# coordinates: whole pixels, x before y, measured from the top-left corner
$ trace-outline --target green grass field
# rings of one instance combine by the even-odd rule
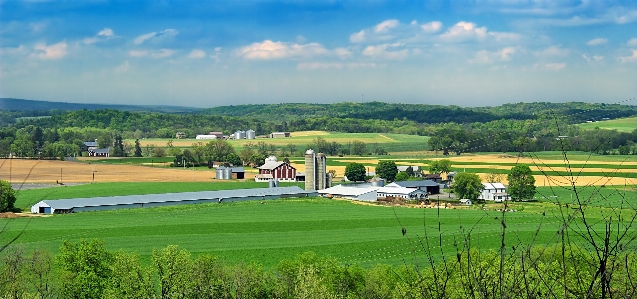
[[[637,117],[631,117],[629,118],[625,118],[609,120],[595,122],[589,123],[585,123],[579,124],[580,128],[588,130],[591,129],[595,129],[597,126],[601,129],[605,129],[616,130],[620,132],[631,132],[637,129]]]
[[[463,235],[470,233],[471,246],[482,250],[497,249],[500,243],[502,213],[497,210],[502,204],[488,204],[485,211],[476,206],[471,209],[423,209],[359,205],[350,202],[316,198],[267,201],[263,204],[252,202],[224,204],[204,204],[141,209],[130,209],[11,219],[0,219],[0,245],[18,236],[14,245],[28,249],[45,248],[55,253],[64,239],[75,240],[93,238],[103,239],[110,250],[137,251],[147,263],[153,250],[173,243],[194,253],[211,253],[230,263],[238,263],[255,261],[270,269],[281,260],[311,250],[319,255],[336,257],[344,264],[359,264],[366,266],[382,263],[394,265],[424,263],[424,248],[429,248],[435,256],[440,257],[442,252],[449,256],[455,256],[456,248],[453,243],[462,245]],[[557,235],[560,213],[555,201],[569,202],[571,192],[566,189],[551,190],[547,188],[538,188],[539,193],[545,197],[541,202],[516,204],[512,207],[520,212],[506,213],[507,232],[506,243],[512,246],[527,245],[534,239],[534,245],[552,245],[559,241]],[[71,187],[34,190],[32,196],[45,194],[56,189],[66,189],[57,193],[58,197],[115,195],[124,193],[139,194],[138,190],[157,191],[152,184],[131,184],[120,190],[109,184],[95,184]],[[591,200],[591,206],[587,210],[594,224],[601,215],[613,211],[608,206],[618,207],[621,194],[615,190],[605,189],[602,195]],[[626,190],[628,200],[635,206],[635,190]],[[193,184],[184,189],[195,190],[210,190],[204,186]],[[21,204],[27,203],[23,197],[30,192],[23,191],[20,195]],[[404,237],[401,231],[404,226],[407,233]],[[572,213],[578,212],[570,208],[565,212]],[[595,224],[595,228],[601,228],[603,224]]]
[[[427,142],[430,137],[402,134],[380,133],[347,133],[325,132],[317,132],[311,135],[297,136],[292,132],[290,138],[266,138],[247,140],[228,140],[238,152],[248,143],[254,143],[263,142],[274,145],[278,148],[282,148],[290,144],[296,145],[299,152],[303,151],[307,145],[312,144],[313,140],[318,137],[324,138],[327,142],[337,142],[343,145],[356,140],[366,143],[369,151],[377,144],[389,152],[423,151],[428,149]],[[181,139],[177,140],[173,140],[173,145],[184,148],[189,147],[192,143],[201,142],[206,143],[211,140]],[[149,144],[153,144],[157,146],[165,147],[169,139],[143,139],[142,145]],[[130,143],[134,143],[134,140],[124,140]]]

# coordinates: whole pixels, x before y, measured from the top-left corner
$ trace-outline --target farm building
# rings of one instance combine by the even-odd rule
[[[32,213],[40,214],[54,214],[93,211],[133,208],[153,207],[175,205],[209,203],[222,203],[255,200],[263,200],[283,198],[302,197],[312,196],[317,193],[305,191],[298,187],[295,186],[291,187],[284,187],[226,190],[193,192],[139,195],[104,197],[67,199],[55,200],[43,200],[34,205],[30,209]]]
[[[472,205],[472,201],[469,199],[460,199],[459,201],[461,205]]]
[[[441,183],[442,182],[442,178],[440,174],[427,174],[424,179],[433,181],[437,183]]]
[[[181,139],[186,138],[186,136],[185,132],[177,132],[175,135],[175,136],[177,139]]]
[[[194,139],[201,140],[211,140],[218,139],[217,135],[212,135],[208,134],[206,135],[196,135],[196,138]]]
[[[308,149],[305,153],[305,169],[306,169],[304,177],[305,185],[305,190],[320,190],[325,189],[331,187],[332,179],[331,174],[327,173],[326,168],[326,156],[322,153],[315,154],[315,153],[312,149]]]
[[[270,134],[270,138],[281,138],[290,137],[290,132],[273,132]]]
[[[430,194],[440,194],[440,184],[430,180],[421,180],[419,181],[408,181],[394,182],[386,186],[389,187],[400,187],[418,189],[429,193]]]
[[[259,174],[255,176],[255,181],[264,181],[275,180],[287,182],[292,182],[296,181],[296,169],[288,163],[282,161],[278,161],[275,156],[271,156],[267,158],[266,157],[265,162],[262,166],[258,167],[259,171]]]
[[[407,172],[407,169],[410,167],[412,168],[413,173],[415,177],[422,177],[423,175],[423,170],[420,166],[416,165],[412,165],[412,166],[397,166],[398,171],[401,172]]]
[[[96,138],[95,141],[83,142],[83,143],[86,148],[86,150],[94,149],[98,148],[98,142]]]
[[[93,148],[88,150],[88,156],[91,157],[109,157],[109,148]]]
[[[378,198],[397,197],[407,199],[422,199],[427,198],[427,192],[416,188],[394,187],[390,187],[389,185],[385,187],[381,187],[376,190]]]
[[[506,187],[501,183],[483,183],[484,188],[479,197],[477,198],[487,201],[492,201],[501,202],[506,200],[510,200],[509,194],[506,191]]]
[[[377,201],[377,193],[376,188],[364,187],[353,187],[338,185],[333,187],[321,190],[318,191],[319,195],[321,196],[330,198],[335,197],[355,200],[366,201]]]
[[[245,169],[242,167],[231,167],[219,166],[216,170],[216,179],[244,179],[245,177]]]

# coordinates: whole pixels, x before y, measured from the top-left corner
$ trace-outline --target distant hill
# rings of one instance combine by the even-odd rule
[[[602,129],[617,130],[621,132],[632,132],[637,129],[637,117],[630,118],[624,118],[608,120],[596,121],[595,122],[591,121],[586,123],[579,124],[580,127],[584,129],[593,129],[598,128]]]
[[[570,123],[577,123],[605,118],[616,118],[637,115],[637,106],[612,104],[575,102],[561,103],[538,102],[532,103],[514,103],[491,107],[467,107],[435,105],[374,102],[361,103],[345,102],[346,103],[323,104],[296,103],[223,106],[202,110],[202,114],[245,117],[251,117],[256,119],[286,121],[317,117],[331,117],[361,119],[392,120],[408,120],[420,123],[441,123],[452,122],[461,123],[488,122],[501,119],[518,120],[535,119],[542,115],[549,117],[553,115],[566,117]]]
[[[200,111],[202,109],[198,108],[179,106],[155,105],[125,105],[103,104],[70,103],[64,102],[58,102],[42,101],[7,98],[0,98],[0,110],[15,111],[45,111],[54,110],[73,111],[87,109],[87,110],[108,109],[113,109],[123,111],[145,111],[152,112],[175,113],[187,113]]]

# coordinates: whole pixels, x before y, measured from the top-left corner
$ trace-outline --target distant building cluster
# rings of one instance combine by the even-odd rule
[[[96,138],[95,141],[85,142],[83,142],[89,157],[109,157],[109,152],[110,152],[109,148],[99,148],[98,141]]]
[[[256,138],[256,134],[255,131],[250,129],[251,130],[243,131],[237,131],[233,134],[232,138],[236,140],[247,139],[254,139]]]

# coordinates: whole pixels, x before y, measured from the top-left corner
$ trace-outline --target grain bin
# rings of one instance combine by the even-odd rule
[[[224,174],[224,179],[228,179],[226,180],[232,179],[232,168],[228,167],[227,167],[223,170]]]
[[[255,131],[250,129],[251,130],[246,131],[246,138],[249,139],[255,139],[256,133],[255,135]]]

